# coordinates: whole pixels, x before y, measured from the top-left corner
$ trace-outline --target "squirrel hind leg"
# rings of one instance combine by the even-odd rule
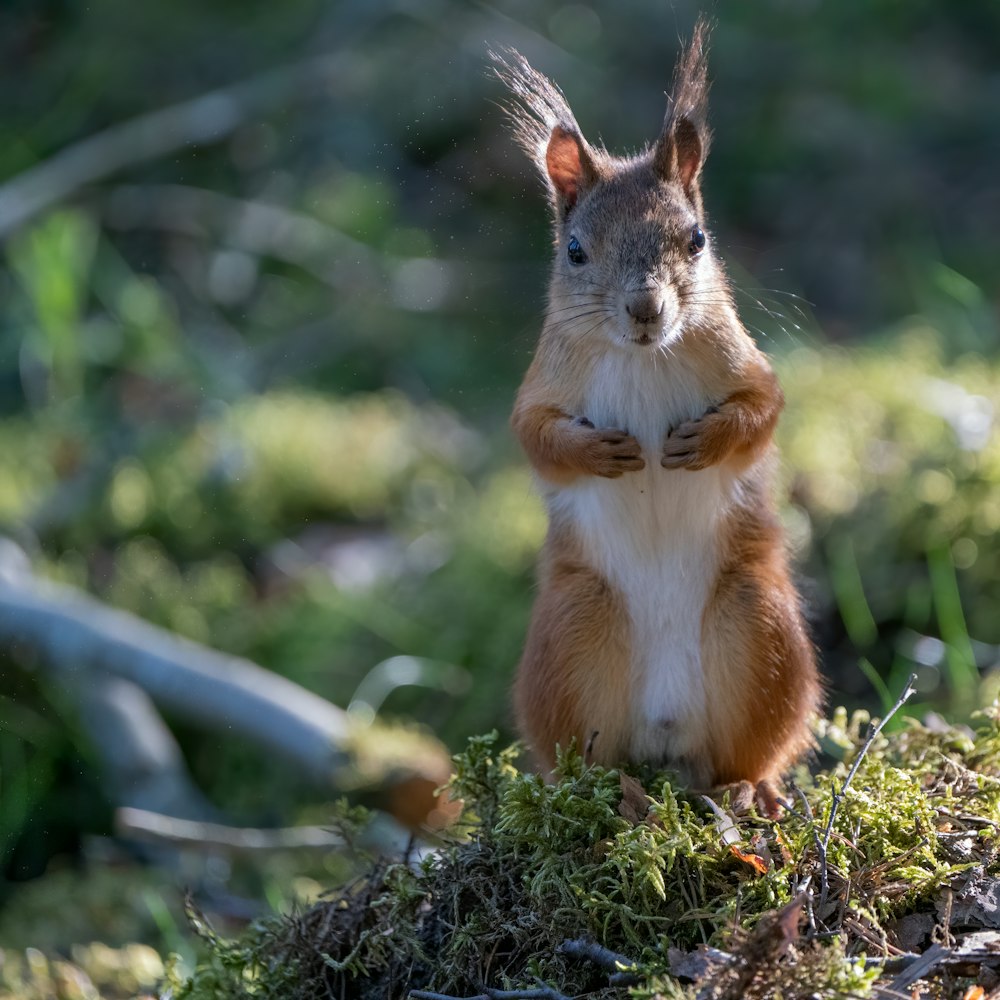
[[[538,595],[514,687],[514,706],[518,729],[532,748],[539,770],[548,772],[555,764],[555,746],[568,747],[572,740],[587,762],[615,766],[628,756],[628,722],[632,698],[630,687],[628,622],[617,593],[600,575],[587,568],[577,565],[553,568]]]
[[[782,556],[762,562],[744,561],[725,572],[706,611],[703,628],[703,662],[709,701],[707,715],[712,722],[708,749],[713,765],[715,782],[722,784],[746,781],[756,788],[761,809],[771,814],[778,807],[774,781],[813,744],[809,721],[819,705],[820,693],[814,654]]]

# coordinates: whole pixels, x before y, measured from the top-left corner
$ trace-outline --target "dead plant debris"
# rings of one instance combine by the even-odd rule
[[[516,768],[517,748],[500,748],[495,734],[474,738],[456,760],[448,794],[465,805],[450,842],[422,858],[373,861],[360,879],[302,913],[268,920],[233,942],[210,937],[212,956],[190,978],[172,983],[174,1000],[233,998],[370,998],[569,997],[712,1000],[859,997],[1000,997],[1000,859],[1000,711],[995,707],[978,716],[976,730],[910,721],[890,735],[873,726],[865,714],[840,711],[817,727],[823,746],[838,746],[842,761],[813,775],[801,768],[780,820],[731,813],[723,796],[709,804],[676,788],[669,775],[640,769],[627,773],[589,765],[573,749],[562,754],[553,784]]]

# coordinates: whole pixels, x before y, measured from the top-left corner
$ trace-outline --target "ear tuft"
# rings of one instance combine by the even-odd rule
[[[489,51],[496,75],[507,87],[515,99],[504,105],[515,139],[525,150],[549,185],[557,208],[564,214],[575,204],[583,187],[598,176],[593,152],[587,143],[564,96],[557,86],[533,68],[521,54],[511,48],[501,52]]]
[[[654,164],[661,177],[666,180],[678,180],[689,197],[696,203],[699,199],[697,187],[701,170],[708,151],[710,135],[706,120],[708,91],[707,50],[710,25],[703,17],[695,25],[691,42],[682,53],[676,66],[672,93],[660,135],[654,147]]]

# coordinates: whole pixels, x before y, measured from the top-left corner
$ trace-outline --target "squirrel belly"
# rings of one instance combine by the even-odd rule
[[[613,596],[605,610],[622,618],[615,627],[601,619],[592,605],[576,619],[582,636],[571,636],[572,624],[562,629],[557,641],[570,648],[587,644],[582,637],[591,630],[619,634],[618,647],[593,669],[607,678],[607,690],[588,672],[578,671],[582,683],[572,697],[578,703],[581,729],[575,733],[532,733],[538,749],[576,736],[581,750],[594,733],[590,758],[598,762],[647,761],[678,767],[691,783],[706,785],[713,779],[706,744],[708,717],[702,654],[702,622],[721,563],[722,522],[738,487],[736,477],[722,465],[695,472],[665,469],[654,458],[645,468],[616,479],[582,476],[563,486],[541,484],[556,547],[575,553],[570,565],[543,556],[543,589],[560,573],[593,573]],[[685,366],[624,351],[602,357],[595,365],[581,409],[601,425],[625,427],[639,442],[645,455],[656,456],[668,431],[710,405]],[[545,665],[524,663],[521,671],[546,670]]]
[[[516,716],[542,770],[553,768],[556,745],[568,746],[573,739],[589,761],[613,766],[630,761],[674,768],[686,785],[702,788],[744,782],[772,782],[812,744],[808,722],[820,699],[813,652],[789,574],[779,523],[769,501],[770,456],[735,475],[718,466],[697,472],[663,469],[654,463],[617,481],[589,477],[544,490],[551,524],[539,564],[539,589],[514,691]]]
[[[702,653],[702,624],[719,566],[717,520],[726,500],[726,485],[718,468],[687,475],[649,466],[623,481],[577,481],[550,498],[550,517],[577,537],[583,560],[614,590],[627,619],[623,682],[624,732],[603,725],[601,699],[585,714],[584,727],[598,734],[592,745],[591,759],[607,764],[629,759],[680,767],[689,782],[705,786],[712,781],[705,748],[708,718]]]

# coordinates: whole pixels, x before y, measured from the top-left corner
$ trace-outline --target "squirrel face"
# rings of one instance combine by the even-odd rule
[[[688,331],[710,324],[714,314],[730,307],[723,274],[705,235],[700,180],[710,136],[705,119],[707,99],[707,68],[703,44],[704,24],[699,24],[694,41],[677,66],[672,97],[658,139],[643,152],[631,158],[619,158],[587,142],[562,92],[515,51],[493,56],[497,73],[516,98],[507,108],[516,137],[539,169],[549,191],[555,231],[555,256],[547,324],[571,337],[604,339],[624,350],[658,349],[667,354],[670,343]]]
[[[607,164],[612,169],[583,192],[556,226],[555,258],[550,289],[550,322],[580,337],[605,339],[624,350],[665,348],[692,325],[697,325],[707,305],[716,298],[710,291],[721,279],[695,207],[680,188],[658,177],[650,154],[642,159]]]

